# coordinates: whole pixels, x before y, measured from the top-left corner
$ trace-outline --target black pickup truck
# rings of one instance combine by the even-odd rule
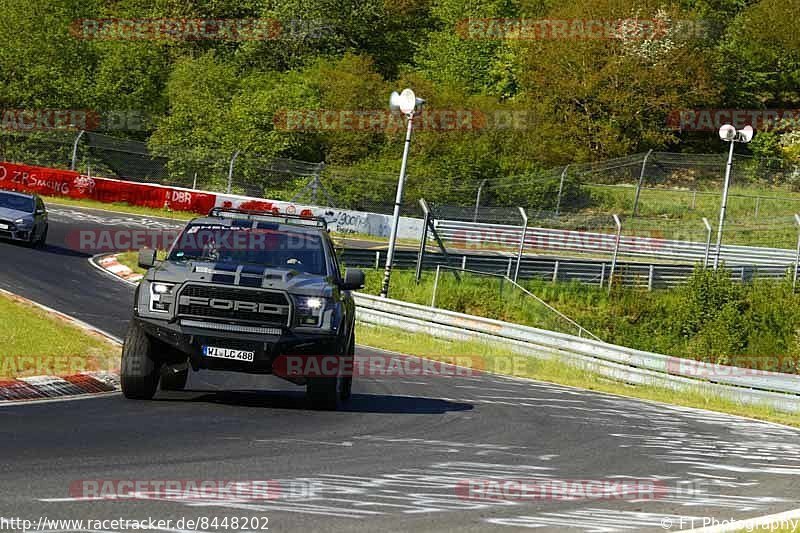
[[[121,385],[124,396],[133,399],[152,399],[157,389],[176,390],[184,389],[190,368],[277,375],[305,387],[311,406],[318,409],[336,409],[351,396],[352,373],[338,372],[334,375],[277,372],[275,367],[280,357],[334,357],[342,361],[338,368],[352,368],[355,343],[355,305],[350,291],[363,287],[365,274],[358,270],[347,270],[343,276],[324,219],[231,209],[215,208],[206,216],[189,221],[163,260],[156,260],[156,250],[140,250],[138,264],[148,270],[136,291],[133,315],[124,343],[121,368]]]

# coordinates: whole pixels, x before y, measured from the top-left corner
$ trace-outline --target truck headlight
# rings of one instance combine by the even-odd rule
[[[323,314],[327,307],[328,301],[326,298],[318,297],[294,296],[295,304],[295,320],[297,325],[304,326],[319,326],[321,322]]]
[[[172,302],[172,298],[166,299],[162,299],[162,296],[171,296],[175,285],[166,283],[155,282],[150,284],[150,311],[168,313]]]

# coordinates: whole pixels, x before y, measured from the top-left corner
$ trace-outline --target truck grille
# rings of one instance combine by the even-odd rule
[[[188,284],[182,288],[178,296],[178,304],[177,313],[179,317],[206,318],[240,323],[282,326],[288,326],[290,322],[291,302],[285,293],[277,291],[232,288],[212,285]]]

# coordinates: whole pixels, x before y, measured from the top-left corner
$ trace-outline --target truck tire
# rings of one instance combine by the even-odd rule
[[[352,393],[353,375],[343,377],[343,382],[340,391],[340,400],[345,401],[350,400]],[[344,366],[347,368],[354,368],[353,362],[355,349],[355,340],[354,335],[350,342],[346,354],[346,355],[349,360],[347,365]]]
[[[334,411],[338,409],[342,402],[342,391],[344,379],[341,377],[315,377],[309,378],[306,388],[306,396],[311,405],[312,409]]]
[[[123,347],[120,376],[121,388],[124,396],[130,399],[149,400],[154,396],[159,382],[161,364],[155,361],[152,356],[153,343],[136,321],[131,321]]]

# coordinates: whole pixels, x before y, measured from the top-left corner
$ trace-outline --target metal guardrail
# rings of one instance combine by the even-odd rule
[[[800,412],[800,376],[728,367],[636,350],[595,340],[409,303],[359,293],[355,295],[358,320],[370,324],[401,328],[408,331],[425,333],[438,338],[482,341],[505,346],[516,353],[537,358],[556,359],[621,382],[664,387],[678,391],[699,390],[745,404],[765,405],[786,412]]]
[[[522,234],[521,226],[467,222],[440,219],[434,224],[442,238],[460,248],[493,247],[517,248]],[[527,228],[525,235],[525,250],[544,250],[552,252],[574,252],[600,254],[609,254],[614,250],[615,234],[541,228]],[[681,261],[696,263],[705,261],[707,243],[622,235],[620,239],[620,255],[658,260]],[[735,245],[722,245],[720,259],[728,265],[779,266],[788,267],[796,262],[796,251],[784,249]]]
[[[606,283],[611,271],[611,261],[584,259],[537,258],[523,257],[519,273],[519,279],[537,279],[562,282],[575,281],[586,284],[602,285]],[[691,265],[652,264],[618,261],[615,270],[615,283],[622,285],[648,289],[669,288],[685,283],[695,268]],[[478,254],[457,252],[452,249],[449,255],[450,261],[464,268],[494,274],[502,274],[512,277],[516,263],[515,252],[508,252],[507,256],[499,252]],[[789,274],[791,267],[767,265],[758,266],[741,265],[729,267],[732,279],[739,281],[749,281],[755,279],[783,279]],[[385,262],[386,250],[346,249],[341,254],[342,262],[350,267],[363,268],[377,268]],[[396,269],[414,269],[417,261],[417,251],[397,250],[394,257]],[[422,267],[427,270],[435,270],[438,264],[448,264],[443,254],[428,251],[425,256]]]

